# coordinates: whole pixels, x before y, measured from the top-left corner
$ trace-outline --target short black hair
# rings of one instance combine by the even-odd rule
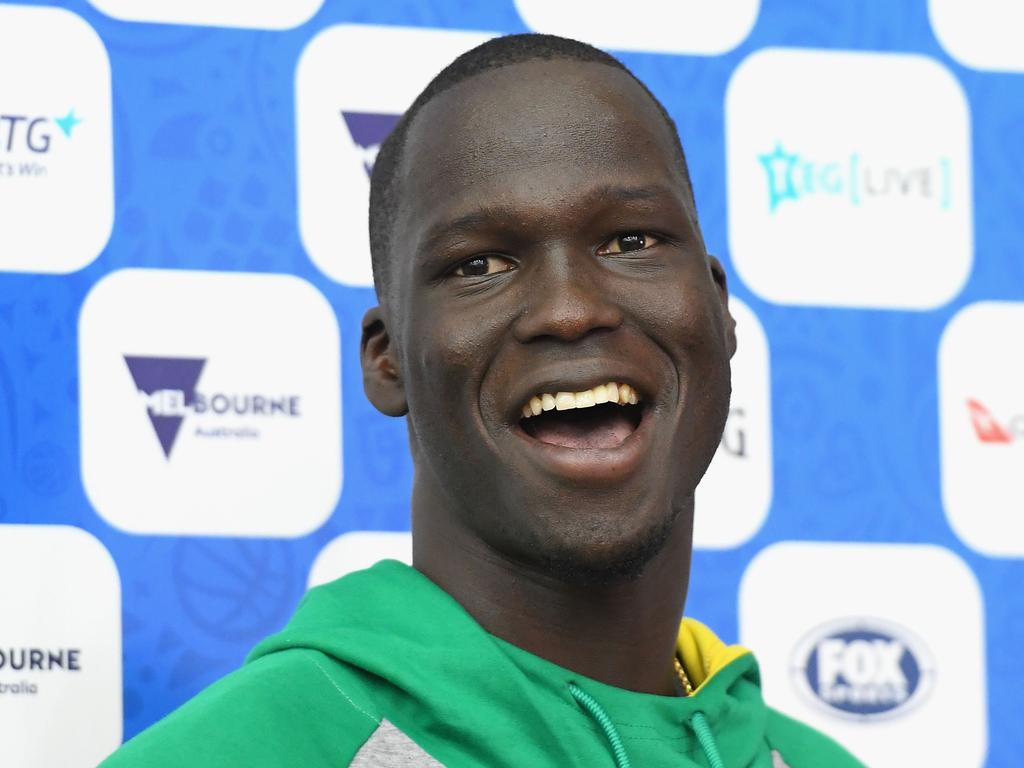
[[[645,85],[617,58],[589,44],[553,35],[528,33],[504,36],[491,39],[461,55],[434,77],[404,114],[380,146],[372,171],[369,210],[369,231],[374,283],[379,298],[384,295],[389,275],[387,266],[391,245],[391,235],[399,205],[401,192],[397,180],[409,129],[418,112],[435,97],[459,83],[483,72],[525,62],[563,60],[604,64],[623,71],[639,84],[652,100],[669,128],[690,198],[693,204],[693,193],[685,156],[675,123],[662,104]]]

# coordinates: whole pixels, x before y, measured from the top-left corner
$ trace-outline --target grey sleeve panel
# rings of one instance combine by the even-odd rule
[[[354,756],[349,768],[445,768],[442,764],[433,758],[388,720],[384,719],[380,722],[379,726]]]

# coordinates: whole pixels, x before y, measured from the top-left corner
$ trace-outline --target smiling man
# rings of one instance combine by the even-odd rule
[[[370,226],[378,304],[363,320],[362,360],[366,393],[381,413],[407,417],[415,474],[412,504],[414,567],[389,561],[311,591],[286,630],[257,646],[246,665],[121,749],[107,766],[643,766],[737,768],[843,768],[861,765],[828,738],[765,707],[754,656],[682,616],[689,577],[695,489],[718,446],[728,409],[734,336],[723,270],[705,250],[681,146],[673,123],[656,99],[615,59],[580,42],[523,34],[494,40],[463,55],[433,80],[382,145],[372,178]]]

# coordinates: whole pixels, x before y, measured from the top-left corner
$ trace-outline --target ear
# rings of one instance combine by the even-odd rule
[[[735,330],[736,322],[729,309],[728,298],[727,278],[724,268],[716,256],[708,255],[709,264],[712,276],[718,290],[726,326],[727,343],[730,359],[735,353],[737,345]]]
[[[381,308],[377,306],[367,311],[362,322],[361,347],[360,353],[363,376],[364,390],[371,403],[382,413],[389,416],[404,416],[408,410],[402,379],[394,358],[394,352]]]

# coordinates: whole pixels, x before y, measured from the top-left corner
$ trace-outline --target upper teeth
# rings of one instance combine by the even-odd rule
[[[610,382],[585,391],[573,392],[542,393],[532,397],[522,410],[523,417],[528,418],[553,409],[558,411],[591,407],[598,404],[608,403],[627,404],[637,404],[640,399],[636,390],[626,384]]]

